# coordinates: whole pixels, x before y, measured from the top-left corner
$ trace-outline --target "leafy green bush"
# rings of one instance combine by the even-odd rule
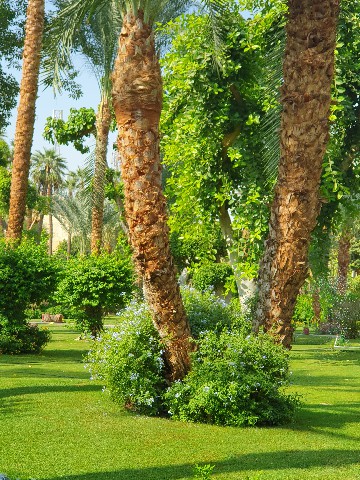
[[[164,396],[172,418],[180,420],[237,426],[261,424],[262,425],[274,425],[289,421],[293,416],[294,410],[298,403],[297,396],[286,395],[280,388],[288,383],[288,365],[287,354],[281,346],[275,345],[271,339],[264,335],[256,337],[245,335],[237,331],[224,331],[219,335],[213,332],[206,333],[198,341],[198,350],[193,354],[192,369],[183,381],[174,382]]]
[[[293,317],[293,321],[309,325],[313,319],[314,315],[312,294],[300,294],[297,298],[294,311]]]
[[[232,325],[236,324],[238,328],[244,329],[249,334],[252,326],[249,322],[245,322],[242,316],[240,304],[238,299],[233,299],[231,303],[227,304],[212,292],[208,290],[201,292],[193,288],[187,287],[182,287],[182,297],[184,305],[191,327],[192,337],[197,338],[205,331],[220,331],[224,328],[228,328]]]
[[[162,346],[157,332],[152,323],[150,314],[145,304],[133,301],[128,307],[121,312],[119,326],[102,334],[94,343],[92,348],[87,357],[87,366],[93,378],[103,379],[113,400],[125,406],[130,410],[145,414],[152,415],[159,413],[162,409],[162,393],[165,387],[163,372]]]
[[[201,291],[204,291],[209,288],[212,287],[216,289],[228,285],[230,285],[231,280],[233,284],[235,283],[232,269],[230,265],[226,263],[205,263],[196,268],[192,276],[192,283],[195,288]]]
[[[56,277],[58,270],[57,266],[48,255],[44,244],[39,245],[23,239],[23,242],[16,248],[8,245],[3,241],[0,242],[0,330],[4,330],[10,333],[25,325],[26,325],[26,310],[32,304],[38,304],[48,298],[56,287]]]
[[[39,329],[37,325],[24,325],[22,326],[10,331],[3,329],[0,332],[0,353],[5,354],[34,353],[40,353],[41,351],[50,340],[51,336],[50,332],[46,329]]]
[[[126,305],[133,291],[133,276],[131,266],[128,258],[120,258],[117,253],[108,254],[104,253],[98,256],[81,257],[69,260],[66,265],[61,275],[57,290],[54,296],[54,302],[64,308],[77,322],[80,328],[85,332],[90,331],[92,335],[97,336],[103,327],[102,317],[108,313],[118,311]]]
[[[281,347],[274,345],[271,339],[263,336],[256,338],[248,335],[249,326],[238,314],[238,309],[221,301],[208,292],[202,294],[191,289],[185,289],[183,293],[185,307],[193,330],[198,338],[198,349],[193,358],[192,369],[183,382],[176,382],[167,391],[164,376],[164,365],[162,357],[162,345],[145,304],[133,302],[121,312],[119,326],[105,333],[95,342],[87,358],[87,365],[93,377],[101,378],[115,401],[136,412],[155,415],[167,411],[175,418],[228,425],[275,424],[283,422],[291,418],[297,399],[285,395],[279,388],[287,383],[288,373],[287,355]]]

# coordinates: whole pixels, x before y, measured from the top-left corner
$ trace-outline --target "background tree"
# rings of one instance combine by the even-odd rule
[[[266,227],[266,198],[269,194],[271,184],[265,184],[260,154],[262,143],[257,131],[263,107],[260,97],[260,86],[257,80],[260,72],[261,57],[258,46],[251,43],[248,23],[242,17],[237,6],[229,7],[223,47],[224,68],[219,72],[214,69],[212,53],[206,41],[207,16],[190,15],[171,23],[165,29],[172,37],[172,47],[162,60],[165,93],[162,120],[164,162],[170,172],[166,179],[171,211],[170,223],[172,230],[183,238],[192,230],[197,237],[195,224],[216,224],[221,231],[228,251],[228,258],[235,274],[239,295],[242,300],[249,296],[250,279],[256,277],[258,260]]]
[[[23,55],[22,76],[20,90],[20,96],[15,133],[14,150],[14,155],[12,169],[12,177],[10,201],[9,218],[7,233],[7,240],[19,242],[21,238],[26,206],[26,196],[28,184],[28,179],[35,115],[35,106],[38,87],[38,80],[43,29],[44,23],[44,0],[29,0],[27,5],[25,38]]]
[[[73,35],[70,41],[70,36],[67,37],[68,47],[71,42],[73,52],[79,53],[85,57],[98,81],[100,93],[100,101],[94,125],[89,132],[93,133],[96,139],[94,158],[94,169],[92,183],[93,198],[92,203],[92,220],[91,251],[99,255],[102,243],[103,220],[105,177],[107,166],[107,156],[108,138],[113,114],[111,104],[111,75],[114,65],[120,26],[119,20],[112,9],[101,8],[82,22],[80,27],[76,31],[72,31]],[[55,42],[50,42],[52,46],[49,50],[52,56],[57,56],[59,51],[64,47],[60,44]],[[60,11],[68,3],[61,0],[56,2],[57,7]],[[61,135],[61,131],[54,129],[55,137],[58,141],[57,130]],[[69,136],[65,135],[64,139],[67,144]],[[77,137],[74,142],[80,142],[81,138]],[[66,30],[66,16],[63,20]],[[57,81],[54,77],[54,85],[57,86]],[[48,30],[51,32],[51,23]],[[82,135],[81,130],[78,134]]]
[[[1,94],[0,111],[0,131],[7,125],[11,110],[16,106],[16,98],[19,91],[18,83],[12,74],[6,72],[6,68],[12,67],[16,67],[21,57],[21,49],[23,41],[23,32],[22,17],[25,12],[25,1],[21,0],[14,2],[7,0],[2,0],[0,7],[0,49],[2,57],[2,62],[0,66],[0,90]]]
[[[66,169],[66,161],[53,149],[44,149],[44,152],[37,151],[31,156],[32,163],[31,170],[32,177],[34,181],[38,186],[40,193],[48,198],[48,203],[50,208],[53,193],[57,191],[64,183],[64,177]],[[52,255],[53,231],[53,225],[51,209],[49,209],[49,255]]]

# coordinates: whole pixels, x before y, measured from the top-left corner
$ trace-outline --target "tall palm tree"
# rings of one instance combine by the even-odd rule
[[[48,197],[49,204],[50,204],[53,193],[57,191],[64,183],[64,177],[66,169],[66,161],[53,149],[44,149],[44,152],[36,151],[31,158],[32,162],[31,171],[34,182],[38,185],[39,192]],[[51,211],[49,211],[49,255],[52,255],[53,231],[53,224]]]
[[[94,133],[96,139],[94,168],[92,182],[92,215],[91,252],[99,255],[102,243],[102,239],[104,204],[105,176],[107,165],[107,155],[109,131],[113,115],[111,104],[111,77],[117,50],[117,42],[121,23],[117,15],[113,15],[114,11],[112,8],[102,8],[82,22],[79,28],[66,38],[68,43],[76,53],[79,53],[85,57],[98,82],[100,93],[100,101],[97,112]],[[63,44],[54,42],[48,50],[50,58],[57,57]],[[68,0],[56,0],[57,9],[61,11],[68,4]],[[51,23],[49,27],[51,33],[52,28]]]
[[[323,158],[326,150],[329,134],[328,122],[331,100],[331,87],[334,71],[334,53],[339,12],[339,0],[288,0],[288,13],[286,46],[283,67],[283,81],[281,101],[283,107],[281,123],[280,151],[281,155],[275,196],[272,204],[268,238],[266,242],[265,251],[260,267],[259,300],[256,318],[253,327],[256,332],[261,327],[275,335],[284,346],[290,347],[292,335],[291,320],[297,295],[308,273],[308,252],[311,233],[315,226],[320,207],[319,189]]]
[[[190,368],[190,329],[181,298],[169,245],[169,233],[167,222],[166,202],[162,191],[159,146],[159,121],[162,103],[162,89],[161,74],[155,45],[154,30],[155,22],[169,19],[180,14],[191,2],[186,0],[77,0],[67,2],[67,6],[59,13],[59,31],[67,31],[62,36],[64,43],[64,55],[69,54],[71,46],[67,40],[86,18],[91,17],[95,12],[108,7],[113,10],[112,16],[118,13],[122,23],[122,28],[119,37],[118,53],[112,77],[112,96],[118,130],[118,146],[121,162],[121,171],[124,187],[126,217],[137,270],[143,281],[145,296],[153,315],[153,320],[165,345],[165,359],[167,366],[167,376],[170,381],[182,378]],[[210,6],[222,4],[226,0],[207,0]]]
[[[22,233],[26,207],[26,196],[28,185],[28,179],[35,115],[35,106],[37,94],[40,59],[44,21],[44,0],[29,0],[26,15],[25,38],[23,55],[22,76],[20,87],[20,98],[18,110],[15,134],[14,155],[12,166],[12,177],[10,201],[9,218],[7,233],[7,239],[16,242],[20,242]]]

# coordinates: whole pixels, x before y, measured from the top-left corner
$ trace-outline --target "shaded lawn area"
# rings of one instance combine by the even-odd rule
[[[83,364],[82,355],[89,347],[90,343],[74,340],[79,334],[61,325],[54,325],[52,341],[40,356],[0,356],[0,472],[7,473],[12,479],[61,480],[188,480],[193,478],[193,465],[210,463],[216,466],[211,478],[219,479],[333,479],[360,480],[360,352],[331,350],[332,341],[319,345],[295,344],[291,354],[294,385],[290,389],[303,395],[304,405],[292,425],[274,428],[236,428],[184,423],[131,415],[112,403],[98,382],[91,382]]]

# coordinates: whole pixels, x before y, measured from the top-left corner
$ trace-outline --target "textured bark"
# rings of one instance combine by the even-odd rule
[[[7,239],[13,241],[19,242],[21,239],[26,207],[26,196],[28,185],[28,179],[35,115],[35,108],[38,86],[38,80],[44,21],[44,0],[29,0],[27,10],[25,37],[23,56],[22,76],[20,88],[20,98],[17,117],[14,146],[14,154],[12,166],[12,175],[10,199],[9,218],[7,234]]]
[[[229,260],[229,262],[233,270],[234,275],[238,291],[239,298],[242,306],[246,306],[246,302],[255,292],[256,285],[252,280],[248,280],[242,277],[240,270],[239,272],[240,259],[238,254],[234,247],[233,228],[232,230],[231,219],[225,204],[220,207],[219,217],[221,230],[226,243]]]
[[[323,157],[325,153],[329,135],[328,119],[331,100],[331,86],[334,69],[334,54],[339,6],[339,0],[289,0],[289,9],[287,27],[287,40],[283,66],[282,111],[280,144],[281,154],[278,177],[274,200],[272,204],[268,238],[265,245],[265,253],[260,265],[259,286],[259,304],[253,327],[257,332],[261,325],[270,332],[285,346],[290,348],[292,333],[291,320],[297,295],[308,274],[308,253],[311,233],[315,226],[317,217],[320,210],[319,189]]]
[[[100,253],[102,242],[103,221],[105,190],[105,177],[107,165],[107,152],[109,132],[111,120],[111,111],[109,102],[104,98],[100,103],[96,120],[96,137],[95,160],[95,167],[93,185],[92,227],[91,234],[91,252],[97,255]]]
[[[182,378],[188,371],[190,367],[189,353],[191,349],[190,329],[183,306],[169,246],[169,232],[167,224],[166,204],[161,185],[161,168],[159,148],[159,121],[162,103],[162,84],[159,63],[156,55],[152,28],[144,22],[142,12],[139,11],[137,16],[130,14],[124,17],[119,43],[119,49],[113,76],[113,101],[119,133],[118,144],[124,188],[126,217],[136,268],[143,281],[146,299],[153,315],[153,321],[165,345],[165,359],[167,366],[167,377],[170,382]]]
[[[339,294],[344,295],[347,289],[347,278],[349,269],[350,261],[351,235],[349,231],[346,230],[342,232],[339,240],[338,249],[338,255],[337,259],[338,263],[338,270],[337,289]]]

